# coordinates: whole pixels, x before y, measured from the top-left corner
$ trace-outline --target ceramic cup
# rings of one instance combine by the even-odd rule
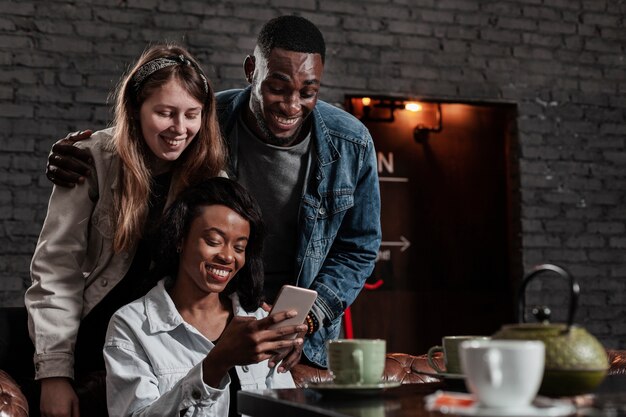
[[[372,384],[376,384],[381,382],[386,360],[386,341],[381,339],[339,339],[327,341],[328,363],[328,367],[332,375],[335,384],[355,384],[359,385]]]
[[[529,407],[537,394],[543,377],[545,356],[545,345],[540,341],[502,340],[472,340],[461,343],[459,351],[462,369],[466,379],[467,388],[476,396],[482,406],[493,408],[521,409]]]
[[[443,336],[441,345],[433,346],[428,350],[427,356],[427,360],[430,366],[438,373],[462,374],[462,372],[458,353],[460,345],[462,342],[470,340],[489,340],[489,337],[485,336],[474,336],[468,335],[466,336]],[[445,370],[441,369],[435,361],[434,354],[443,351],[444,357]]]

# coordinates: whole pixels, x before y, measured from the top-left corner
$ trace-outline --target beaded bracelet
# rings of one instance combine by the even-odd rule
[[[306,317],[306,323],[308,328],[306,334],[309,335],[313,334],[315,332],[319,329],[319,322],[317,318],[314,314],[309,313]]]
[[[306,335],[311,335],[314,331],[314,325],[310,315],[307,315],[305,319],[305,324],[306,322],[307,328]]]

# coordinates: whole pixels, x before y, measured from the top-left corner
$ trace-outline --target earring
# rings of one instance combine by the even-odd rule
[[[180,254],[182,252],[182,248],[181,247],[177,247],[176,252],[176,253]]]

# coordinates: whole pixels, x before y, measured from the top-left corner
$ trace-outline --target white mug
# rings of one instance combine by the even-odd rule
[[[482,406],[497,408],[522,408],[529,407],[537,394],[543,378],[545,358],[545,345],[540,341],[506,340],[473,340],[462,343],[460,349],[461,364],[469,391],[476,395]]]

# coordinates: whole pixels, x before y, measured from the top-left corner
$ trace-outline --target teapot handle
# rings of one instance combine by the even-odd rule
[[[544,264],[535,266],[531,272],[525,276],[519,289],[518,304],[518,322],[523,323],[526,321],[524,312],[526,307],[525,290],[528,284],[534,277],[543,272],[548,271],[552,271],[569,280],[571,288],[567,325],[566,331],[568,332],[572,325],[578,304],[578,300],[580,292],[580,288],[578,284],[570,274],[564,269],[556,265],[550,264]]]

